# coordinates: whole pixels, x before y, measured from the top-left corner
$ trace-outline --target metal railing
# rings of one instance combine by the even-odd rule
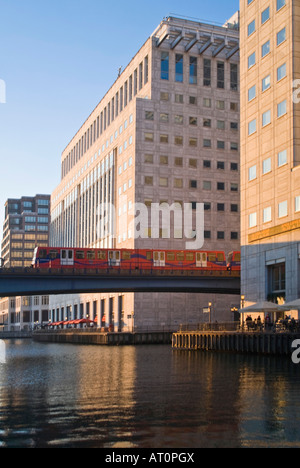
[[[258,333],[300,333],[300,320],[281,320],[275,323],[251,321],[246,322],[242,323],[238,321],[234,322],[218,322],[210,323],[188,324],[181,324],[178,332],[230,332],[251,333],[249,332]]]

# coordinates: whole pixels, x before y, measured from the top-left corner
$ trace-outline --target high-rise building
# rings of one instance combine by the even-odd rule
[[[297,299],[300,294],[300,107],[298,90],[300,74],[300,0],[242,0],[240,10],[241,118],[241,222],[242,266],[242,293],[245,297],[245,305],[267,300],[280,303]]]
[[[196,213],[197,203],[204,203],[204,249],[229,252],[240,248],[239,145],[239,35],[237,14],[222,27],[190,20],[172,17],[165,18],[117,78],[109,90],[63,151],[61,159],[61,182],[51,196],[51,246],[102,248],[133,248],[186,250],[188,244],[196,240],[190,238],[197,229],[195,223],[188,226],[177,225],[171,215],[171,229],[154,223],[160,218],[151,216],[151,207],[155,204],[187,209],[186,204]],[[231,320],[231,307],[239,304],[238,298],[231,296],[157,293],[137,294],[122,294],[72,295],[51,297],[52,320],[64,319],[67,310],[67,318],[98,317],[98,324],[113,325],[116,329],[149,328],[177,328],[180,323],[205,321],[207,317],[202,313],[210,301],[213,305],[212,319]]]
[[[30,267],[33,256],[33,252],[36,246],[49,246],[50,208],[50,195],[37,195],[33,197],[25,196],[19,199],[7,199],[5,206],[5,219],[3,225],[3,235],[1,256],[2,266],[7,268]],[[49,296],[44,296],[4,298],[0,300],[0,329],[9,330],[31,329],[37,324],[48,323],[49,303]]]

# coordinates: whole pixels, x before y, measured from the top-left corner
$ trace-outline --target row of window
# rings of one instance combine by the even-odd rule
[[[144,164],[154,164],[154,154],[144,154]],[[174,157],[174,167],[184,167],[184,157]],[[163,166],[169,165],[169,156],[161,155],[159,158],[159,164]],[[198,160],[194,158],[188,158],[188,167],[194,169],[198,167]],[[211,169],[212,165],[212,161],[208,160],[203,160],[202,165],[203,163],[203,168],[207,169]],[[216,161],[216,169],[225,170],[225,161]],[[230,162],[230,171],[238,171],[238,163]]]
[[[238,204],[234,203],[230,203],[230,210],[226,203],[216,203],[215,206],[216,211],[221,212],[229,211],[233,213],[237,213],[239,209]],[[119,217],[126,213],[128,208],[129,213],[132,209],[132,202],[129,201],[128,204],[126,203],[123,204],[123,207],[119,207],[118,211],[118,215]],[[207,211],[211,211],[212,209],[213,204],[210,202],[204,202],[204,210]],[[152,200],[145,200],[144,204],[149,208],[151,208],[152,202]],[[183,202],[178,200],[173,203],[176,204],[181,205],[182,208],[183,206]],[[168,204],[168,201],[162,200],[161,199],[160,204],[160,205],[166,203]],[[196,207],[192,205],[192,209],[196,209]]]
[[[287,164],[287,150],[281,150],[277,155],[277,167],[281,167]],[[262,174],[264,175],[272,171],[272,158],[270,157],[263,161],[262,168]],[[249,168],[248,173],[248,180],[251,181],[256,179],[257,175],[257,165],[254,165]]]
[[[187,57],[177,52],[174,56],[174,76],[175,82],[184,83],[185,67],[187,67],[188,79],[188,84],[198,84],[199,79],[198,78],[199,71],[198,70],[198,65],[199,59],[194,56],[189,56]],[[212,68],[216,63],[216,85],[218,89],[226,89],[226,71],[225,69],[227,65],[224,61],[213,61],[205,57],[202,64],[203,74],[203,78],[202,80],[203,86],[211,86],[212,82],[212,76],[215,74]],[[173,53],[170,60],[170,53],[167,51],[161,51],[161,65],[160,76],[162,80],[170,80],[170,62],[173,58]],[[230,89],[234,91],[238,91],[238,65],[235,63],[229,63],[228,76],[230,83]]]
[[[159,122],[168,124],[170,121],[170,117],[168,113],[159,113]],[[172,123],[183,125],[184,123],[184,116],[180,114],[175,114],[173,120],[172,118]],[[212,118],[201,118],[203,127],[208,128],[212,128]],[[194,116],[189,116],[187,120],[188,120],[188,125],[193,126],[198,126],[198,117]],[[145,111],[145,120],[150,121],[154,121],[154,111]],[[225,130],[225,120],[216,120],[216,128],[220,130]],[[238,131],[238,122],[232,121],[230,124],[230,129],[234,131]],[[224,103],[224,101],[221,102]]]
[[[236,231],[231,231],[229,234],[224,231],[216,231],[212,234],[211,230],[204,230],[204,239],[209,240],[213,240],[214,238],[218,240],[225,240],[226,238],[230,238],[230,240],[239,240],[239,233]],[[118,243],[119,245],[122,241],[126,241],[127,238],[130,239],[132,238],[132,231],[128,229],[128,234],[124,232],[122,236],[118,236]],[[164,238],[169,238],[167,234],[170,234],[163,229],[159,229],[159,238],[163,239]],[[150,229],[145,230],[143,238],[151,238],[151,227]],[[182,233],[176,232],[178,233],[174,233],[174,238],[178,239],[182,239]]]
[[[154,143],[154,133],[150,132],[144,132],[144,141],[147,143]],[[159,142],[163,144],[169,144],[169,134],[159,134]],[[188,146],[193,147],[198,147],[198,138],[192,137],[188,137]],[[176,135],[178,136],[174,136],[174,144],[178,146],[183,146],[184,142],[183,136]],[[212,139],[204,138],[202,142],[203,148],[213,148]],[[239,151],[238,142],[228,142],[228,150],[233,151]],[[215,147],[216,149],[225,150],[226,148],[225,141],[221,140],[217,140]]]
[[[185,100],[185,96],[182,94],[179,94],[175,93],[174,96],[174,102],[177,104],[183,104],[185,103],[184,98]],[[170,101],[172,95],[169,93],[164,91],[160,93],[160,100],[163,101]],[[226,108],[226,104],[224,100],[217,100],[216,103],[216,108],[219,110],[227,110]],[[187,104],[196,105],[198,104],[198,100],[196,96],[194,96],[188,95],[190,96],[186,96],[188,100]],[[206,108],[211,108],[212,106],[212,99],[210,98],[203,98],[202,105]],[[238,102],[230,102],[228,111],[229,110],[234,112],[238,112]]]
[[[277,104],[277,118],[281,117],[287,113],[287,101],[286,99],[281,102]],[[262,115],[262,120],[261,122],[262,128],[270,124],[271,122],[271,110],[266,110]],[[249,136],[256,132],[257,130],[257,119],[255,118],[248,123],[248,134]]]
[[[276,10],[278,11],[283,7],[286,5],[286,0],[276,0]],[[252,4],[254,0],[247,0],[247,5],[248,5]]]
[[[286,200],[282,202],[280,202],[277,206],[277,218],[279,219],[288,216],[288,201]],[[263,209],[263,214],[262,212],[263,219],[263,223],[267,223],[272,221],[272,207],[270,206]],[[249,228],[251,228],[256,227],[258,222],[257,217],[257,212],[256,212],[249,214]],[[300,196],[296,196],[295,199],[294,211],[297,212],[295,213],[300,212]]]
[[[198,181],[193,179],[189,180],[188,181],[182,178],[173,178],[173,187],[179,189],[183,188],[187,183],[188,189],[196,189],[200,188]],[[225,191],[227,187],[232,192],[238,192],[239,188],[238,183],[227,183],[219,181],[214,183],[216,191]],[[144,186],[155,186],[155,179],[153,176],[147,175],[144,178]],[[158,177],[158,185],[161,187],[169,187],[169,177]],[[205,180],[206,181],[202,181],[202,189],[210,191],[213,187],[213,182]]]

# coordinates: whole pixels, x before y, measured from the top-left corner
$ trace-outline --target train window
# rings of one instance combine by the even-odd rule
[[[167,252],[167,259],[168,261],[172,261],[175,260],[175,253],[171,252]]]
[[[165,252],[160,252],[160,260],[163,261],[165,260]]]
[[[106,258],[106,252],[104,251],[98,251],[97,254],[97,258],[100,260],[105,260]]]
[[[152,253],[153,252],[150,251],[146,252],[146,258],[147,260],[151,260],[152,258]]]
[[[184,261],[184,253],[182,252],[178,253],[177,252],[176,257],[177,261]]]
[[[94,258],[95,260],[95,251],[93,250],[88,250],[87,253],[87,259],[93,260]]]
[[[234,261],[239,262],[241,260],[240,256],[241,258],[240,252],[239,254],[238,252],[234,254]]]
[[[194,253],[190,252],[187,252],[186,255],[186,260],[189,261],[194,261]]]
[[[154,252],[154,260],[157,261],[158,259],[158,252]]]
[[[68,259],[74,260],[73,259],[73,250],[68,250]]]
[[[224,254],[222,253],[218,253],[217,256],[217,260],[221,262],[222,261],[224,261]]]
[[[209,253],[208,256],[209,261],[211,262],[215,262],[216,260],[216,254],[214,253]]]
[[[83,259],[85,258],[84,253],[84,251],[77,250],[75,253],[76,259]]]
[[[127,251],[122,251],[122,260],[130,260],[131,258],[131,253]]]
[[[51,259],[55,259],[59,257],[58,251],[56,250],[50,250],[49,254],[49,258]]]
[[[39,258],[44,259],[48,258],[47,257],[47,251],[46,249],[43,249],[39,250]]]

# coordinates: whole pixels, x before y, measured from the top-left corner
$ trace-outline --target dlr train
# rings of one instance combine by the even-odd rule
[[[150,270],[154,268],[166,269],[197,270],[201,269],[206,270],[240,271],[240,252],[236,251],[230,253],[227,259],[224,251],[163,250],[135,249],[112,249],[90,248],[67,248],[37,247],[34,252],[32,263],[32,268],[48,268],[97,269],[118,268],[130,270],[137,269]]]

